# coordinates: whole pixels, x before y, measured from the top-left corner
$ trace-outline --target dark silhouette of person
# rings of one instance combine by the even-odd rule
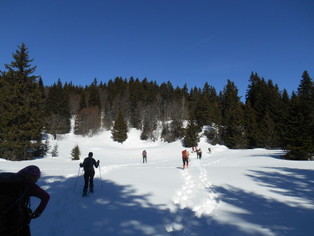
[[[83,167],[84,171],[84,179],[85,183],[83,189],[83,196],[86,196],[88,187],[89,187],[89,192],[93,193],[94,191],[94,178],[95,172],[94,167],[98,168],[100,162],[98,159],[97,163],[93,157],[93,153],[91,152],[89,152],[88,157],[85,158],[83,162],[84,163],[80,163],[80,167]]]

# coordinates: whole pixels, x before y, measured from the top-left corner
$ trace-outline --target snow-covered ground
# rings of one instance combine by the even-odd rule
[[[42,178],[37,183],[49,192],[51,199],[45,211],[41,217],[31,222],[32,236],[57,236],[152,235],[184,235],[243,236],[254,235],[279,236],[314,235],[314,162],[306,161],[288,161],[280,159],[281,151],[260,149],[246,150],[230,150],[223,146],[212,146],[202,139],[199,146],[203,151],[202,160],[196,159],[196,153],[191,153],[191,161],[188,170],[182,170],[181,152],[183,148],[180,142],[169,143],[143,141],[139,139],[140,132],[133,129],[129,132],[127,141],[122,144],[112,141],[110,130],[90,138],[68,134],[50,142],[51,147],[58,143],[59,157],[49,157],[32,161],[13,162],[0,159],[0,171],[15,172],[30,164],[38,165],[42,171]],[[78,164],[87,156],[88,152],[93,152],[96,160],[100,159],[100,169],[96,169],[95,186],[95,193],[82,199],[83,173]],[[78,144],[82,154],[80,161],[71,161],[71,150]],[[141,154],[145,148],[148,153],[148,163],[143,165]],[[38,203],[36,199],[32,199],[32,208],[36,207]],[[208,153],[208,146],[213,151]]]

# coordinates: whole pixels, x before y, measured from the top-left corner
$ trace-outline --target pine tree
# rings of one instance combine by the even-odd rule
[[[118,142],[123,143],[127,138],[127,134],[128,130],[127,128],[127,124],[125,120],[123,112],[120,110],[115,121],[115,122],[114,126],[112,130],[112,134],[113,140]]]
[[[260,124],[261,138],[263,147],[268,148],[270,148],[274,146],[274,143],[276,143],[276,126],[274,122],[271,118],[268,112],[267,111],[264,117],[264,118]]]
[[[246,99],[246,104],[250,103],[250,105],[254,111],[256,115],[256,120],[257,128],[255,124],[248,125],[248,127],[253,125],[256,127],[255,134],[256,135],[250,136],[250,147],[255,141],[257,147],[278,147],[280,138],[279,134],[280,130],[280,124],[282,116],[281,112],[282,104],[281,95],[279,91],[278,86],[273,84],[271,80],[266,81],[262,78],[259,77],[256,73],[252,73],[250,80],[249,88],[247,92]],[[271,130],[267,130],[268,127]],[[269,135],[273,135],[270,138]]]
[[[313,113],[314,115],[313,106],[314,102],[313,87],[313,83],[308,73],[305,71],[302,76],[298,90],[298,94],[292,97],[290,109],[288,122],[287,124],[289,132],[287,132],[286,142],[287,146],[287,153],[285,157],[288,159],[300,160],[304,160],[313,159],[314,151],[314,131],[313,127],[314,123]]]
[[[210,106],[209,101],[207,96],[203,95],[199,100],[197,103],[196,108],[195,115],[197,123],[200,127],[204,126],[209,124],[210,112]]]
[[[72,160],[80,160],[80,156],[81,154],[80,149],[78,145],[76,145],[72,150],[71,152]]]
[[[92,107],[93,106],[97,106],[95,107],[101,108],[100,102],[100,98],[99,93],[97,86],[97,79],[95,79],[91,86],[88,89],[88,95],[89,93],[88,100],[88,106]]]
[[[139,104],[140,99],[141,95],[141,85],[139,80],[134,80],[131,76],[129,83],[129,112],[130,126],[136,128],[136,129],[140,129],[142,128],[141,117],[140,119],[141,110]]]
[[[259,141],[261,134],[258,132],[260,132],[257,121],[256,112],[252,107],[249,100],[246,104],[245,107],[245,116],[244,114],[245,120],[245,135],[247,140],[247,144],[248,148],[254,148],[258,146]]]
[[[222,124],[221,131],[222,139],[225,145],[230,148],[242,148],[246,146],[246,142],[244,132],[244,120],[243,111],[241,105],[240,98],[238,95],[238,90],[234,84],[234,83],[228,80],[227,84],[224,89],[222,96]]]
[[[279,141],[278,140],[279,147],[285,149],[287,145],[286,141],[286,137],[289,132],[289,130],[287,124],[289,120],[289,114],[290,98],[286,89],[284,89],[281,95],[281,104],[279,110],[279,119],[277,123],[277,129]]]
[[[183,140],[183,146],[186,147],[197,147],[198,145],[199,140],[199,136],[198,135],[200,131],[201,133],[201,128],[195,124],[195,122],[192,115],[189,121],[188,125],[185,131],[185,134]]]
[[[20,160],[31,159],[37,156],[43,156],[45,153],[43,145],[41,141],[41,135],[44,125],[44,103],[41,90],[37,81],[38,76],[33,75],[37,67],[32,67],[30,63],[34,60],[29,58],[29,53],[26,46],[23,42],[13,55],[14,60],[10,64],[6,64],[5,67],[7,71],[3,72],[1,90],[6,93],[8,93],[6,97],[1,96],[1,102],[3,107],[2,120],[2,131],[0,141],[0,156],[10,160]]]
[[[46,105],[46,132],[52,134],[56,138],[56,134],[64,134],[70,131],[70,116],[69,98],[66,93],[61,81],[60,82],[60,78],[57,83],[52,85],[53,86],[49,88],[48,93]]]

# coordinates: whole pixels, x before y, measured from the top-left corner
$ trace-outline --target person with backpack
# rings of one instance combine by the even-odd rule
[[[147,164],[147,151],[145,150],[143,150],[142,155],[143,159],[143,163],[146,162]]]
[[[1,173],[0,182],[1,187],[0,192],[1,204],[0,235],[9,235],[30,236],[31,234],[29,225],[32,219],[40,217],[49,202],[50,196],[48,193],[36,184],[41,175],[40,169],[33,164],[22,169],[17,173]],[[33,213],[30,207],[30,197],[36,197],[40,199],[39,204]]]
[[[187,168],[189,164],[189,153],[186,149],[182,151],[182,157],[183,165],[183,169]]]
[[[91,152],[89,152],[88,157],[85,158],[83,162],[79,164],[81,168],[82,166],[84,170],[84,179],[85,183],[83,189],[83,196],[87,196],[87,190],[89,186],[89,192],[93,193],[94,191],[94,178],[95,172],[94,167],[98,168],[100,162],[98,159],[97,163],[93,157],[93,153]]]
[[[197,159],[201,159],[202,157],[202,151],[200,147],[198,150],[197,148]]]

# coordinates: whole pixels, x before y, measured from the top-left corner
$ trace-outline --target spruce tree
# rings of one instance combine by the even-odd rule
[[[127,138],[127,131],[128,133],[127,125],[123,112],[120,110],[115,121],[114,126],[112,130],[112,134],[113,140],[118,142],[123,143]]]
[[[276,142],[276,126],[274,122],[271,118],[268,112],[267,111],[264,117],[264,118],[260,124],[261,137],[263,147],[268,148],[268,149],[273,147]]]
[[[200,131],[201,133],[201,128],[194,123],[196,123],[193,118],[193,115],[190,115],[191,118],[190,119],[187,127],[185,131],[185,134],[183,140],[183,146],[186,147],[197,147],[198,145],[199,140],[199,136],[198,135]]]
[[[141,110],[139,104],[140,99],[141,95],[141,85],[139,80],[134,80],[133,77],[131,77],[129,83],[129,104],[128,109],[129,107],[129,114],[130,126],[133,127],[137,129],[141,129],[142,127],[140,115],[141,114]]]
[[[197,102],[195,114],[196,120],[198,125],[201,127],[209,124],[210,114],[210,106],[209,101],[207,96],[203,95],[204,96],[201,96],[198,102]]]
[[[2,132],[0,140],[0,156],[10,160],[22,160],[31,159],[37,156],[43,156],[45,149],[41,141],[41,134],[43,130],[44,122],[44,103],[41,90],[37,81],[38,76],[33,75],[37,67],[30,66],[34,59],[29,59],[29,53],[26,46],[23,42],[13,54],[14,60],[9,64],[5,65],[6,70],[3,74],[1,91],[2,90],[9,94],[6,98],[2,98],[1,102],[4,109],[2,115]]]
[[[282,106],[281,95],[279,91],[278,86],[273,84],[271,80],[266,81],[262,78],[259,77],[256,73],[252,73],[249,82],[250,82],[247,93],[246,98],[246,104],[250,103],[251,107],[255,111],[256,117],[257,128],[255,132],[255,135],[250,137],[251,141],[256,140],[250,144],[256,143],[256,147],[262,147],[267,148],[274,147],[278,147],[280,139],[279,133],[280,131],[280,124],[282,116],[281,111]]]
[[[262,135],[258,133],[260,132],[260,131],[258,127],[256,111],[252,108],[250,101],[246,101],[248,102],[245,105],[245,113],[244,118],[245,130],[245,134],[247,142],[247,147],[249,148],[253,148],[257,147],[259,142],[259,137]]]
[[[80,156],[81,154],[80,149],[78,145],[76,145],[72,150],[71,152],[72,160],[80,160]]]
[[[88,106],[93,107],[91,106],[95,106],[99,108],[99,109],[101,108],[100,99],[99,93],[97,85],[97,79],[95,79],[93,83],[91,85],[87,90],[88,90]]]
[[[56,138],[56,134],[62,134],[69,133],[70,129],[70,120],[71,114],[70,116],[69,98],[66,93],[61,81],[60,82],[60,78],[57,83],[52,85],[53,86],[49,88],[48,93],[46,105],[46,132],[52,134]]]
[[[286,136],[289,132],[289,130],[287,125],[289,118],[289,114],[290,98],[286,89],[284,89],[281,95],[281,104],[279,110],[279,119],[277,123],[277,129],[279,141],[278,140],[279,147],[284,148],[287,146],[286,140]]]
[[[224,89],[222,96],[222,124],[221,129],[222,139],[225,145],[230,148],[241,148],[245,147],[246,143],[244,132],[244,121],[243,110],[241,106],[240,98],[238,95],[238,90],[233,82],[232,83],[229,79]]]
[[[314,151],[314,110],[314,105],[313,84],[312,80],[306,70],[302,75],[302,79],[298,88],[298,94],[293,96],[292,98],[289,115],[288,124],[287,122],[289,132],[287,134],[286,140],[287,148],[287,153],[285,157],[288,159],[303,160],[313,159]]]

